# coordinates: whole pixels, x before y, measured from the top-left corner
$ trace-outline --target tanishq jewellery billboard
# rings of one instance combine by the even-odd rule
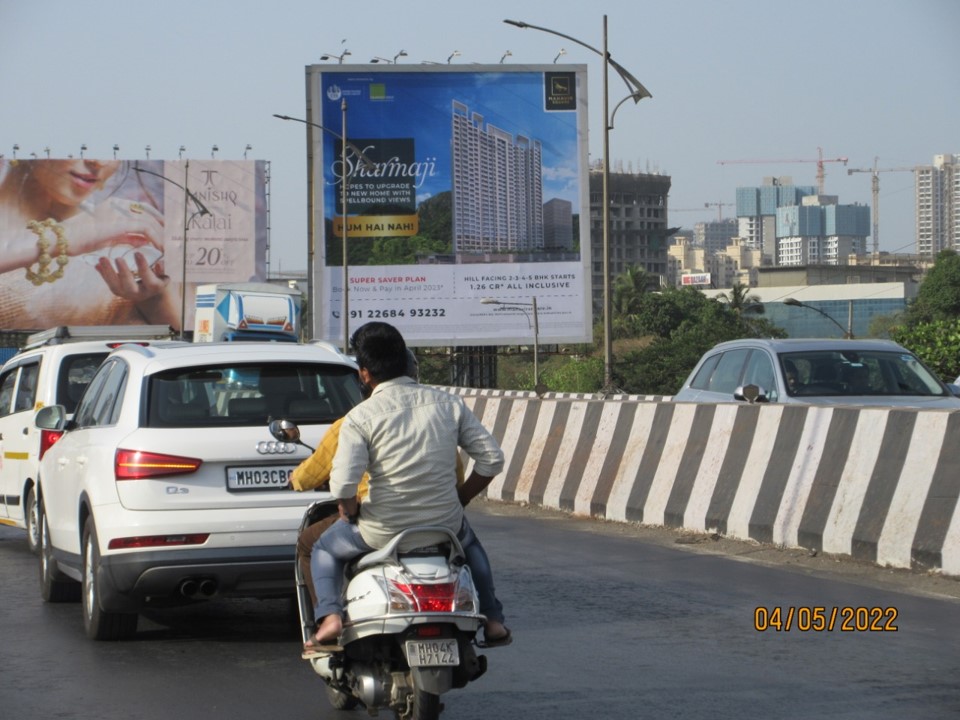
[[[373,68],[357,65],[307,67],[307,105],[312,193],[311,284],[314,308],[313,337],[339,343],[346,333],[373,319],[395,324],[410,344],[420,346],[527,344],[537,325],[543,343],[588,342],[592,339],[585,66],[431,66]],[[348,286],[344,303],[344,244],[346,248]]]
[[[62,325],[106,325],[161,324],[180,330],[182,297],[186,298],[185,326],[188,331],[193,325],[195,289],[198,284],[266,279],[267,226],[266,219],[266,161],[184,160],[173,161],[69,158],[57,159],[0,160],[0,314],[0,330],[37,330]]]

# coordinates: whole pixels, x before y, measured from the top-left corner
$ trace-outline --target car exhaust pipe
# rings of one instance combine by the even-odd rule
[[[218,585],[216,581],[212,579],[203,579],[199,585],[199,594],[207,598],[213,597],[217,593]]]
[[[199,590],[199,585],[194,579],[187,579],[182,581],[179,587],[179,591],[182,596],[188,598],[194,598]]]

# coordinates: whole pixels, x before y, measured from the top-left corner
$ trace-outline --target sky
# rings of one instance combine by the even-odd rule
[[[826,162],[825,191],[845,204],[872,204],[870,173],[847,173],[854,168],[899,168],[931,163],[935,154],[960,153],[960,3],[955,0],[677,0],[673,2],[605,1],[557,4],[555,0],[457,2],[430,0],[367,0],[351,3],[292,0],[214,2],[203,0],[0,0],[0,152],[8,157],[17,143],[20,157],[77,155],[85,143],[88,157],[112,157],[142,159],[149,144],[151,159],[177,159],[181,144],[186,158],[205,158],[242,159],[249,144],[248,158],[270,161],[271,273],[305,271],[307,263],[307,180],[305,127],[273,118],[273,113],[306,117],[305,66],[321,63],[321,55],[343,55],[344,63],[365,63],[377,56],[413,66],[426,62],[461,64],[585,64],[588,68],[590,160],[602,159],[602,62],[599,56],[565,38],[502,23],[507,18],[542,26],[602,49],[605,16],[610,56],[640,80],[653,97],[618,106],[610,136],[611,168],[670,175],[670,225],[692,228],[695,222],[733,216],[737,186],[758,186],[768,176],[790,176],[797,185],[815,185],[818,152],[827,160],[847,158],[847,162]],[[880,249],[895,253],[915,250],[912,172],[880,173]],[[609,81],[611,110],[628,93],[613,72]]]

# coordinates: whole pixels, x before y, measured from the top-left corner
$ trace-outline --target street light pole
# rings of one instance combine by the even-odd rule
[[[181,341],[185,338],[186,292],[187,282],[187,237],[190,219],[197,215],[203,216],[212,214],[206,207],[188,188],[189,160],[186,160],[183,185],[161,174],[134,165],[134,172],[152,175],[181,188],[184,192],[184,210],[182,254],[180,337]],[[188,199],[194,203],[196,209],[192,216],[188,216]]]
[[[789,306],[806,308],[818,313],[830,321],[840,329],[845,339],[854,339],[853,329],[852,331],[853,314],[852,301],[849,302],[848,311],[848,325],[846,328],[842,325],[834,318],[822,310],[818,308],[789,297],[783,300],[784,304]]]
[[[343,351],[344,355],[349,354],[349,279],[348,256],[348,216],[347,209],[348,177],[346,160],[347,144],[346,140],[347,134],[347,102],[344,96],[341,101],[342,126],[341,134],[341,203],[342,223],[341,227],[343,268]]]
[[[603,135],[602,240],[603,304],[604,345],[604,380],[603,393],[609,393],[613,391],[612,354],[612,328],[609,257],[610,253],[609,160],[609,132],[613,127],[613,117],[609,109],[609,92],[608,81],[609,67],[613,67],[629,89],[629,94],[618,103],[612,114],[627,100],[632,99],[635,104],[645,97],[652,97],[651,93],[630,73],[610,57],[607,44],[607,15],[603,15],[603,47],[601,51],[574,37],[543,27],[532,25],[525,22],[506,19],[502,22],[524,29],[528,28],[541,31],[567,39],[603,57],[603,116],[604,130]]]
[[[521,310],[527,318],[528,324],[532,325],[534,336],[534,388],[536,392],[540,393],[539,359],[539,332],[538,309],[536,297],[531,298],[532,302],[528,303],[505,301],[501,301],[494,298],[487,297],[480,300],[481,304],[491,304],[517,308]],[[532,308],[532,324],[530,317],[523,308]]]
[[[340,141],[341,147],[341,202],[342,224],[341,228],[343,263],[343,350],[344,354],[349,354],[349,301],[348,294],[349,290],[348,259],[348,222],[347,211],[348,195],[347,148],[369,169],[376,170],[376,164],[365,155],[360,148],[347,139],[347,104],[346,99],[342,97],[341,108],[342,133],[338,133],[320,124],[306,120],[278,114],[273,114],[277,119],[299,122],[328,133]],[[312,229],[314,225],[311,211],[310,223]],[[311,236],[311,249],[315,239]],[[315,293],[315,288],[311,287],[311,292]],[[312,171],[310,174],[312,182]]]

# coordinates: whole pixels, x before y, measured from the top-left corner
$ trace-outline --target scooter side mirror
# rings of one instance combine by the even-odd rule
[[[301,439],[299,427],[295,422],[285,419],[276,419],[269,422],[268,429],[272,436],[278,441],[300,443]]]

